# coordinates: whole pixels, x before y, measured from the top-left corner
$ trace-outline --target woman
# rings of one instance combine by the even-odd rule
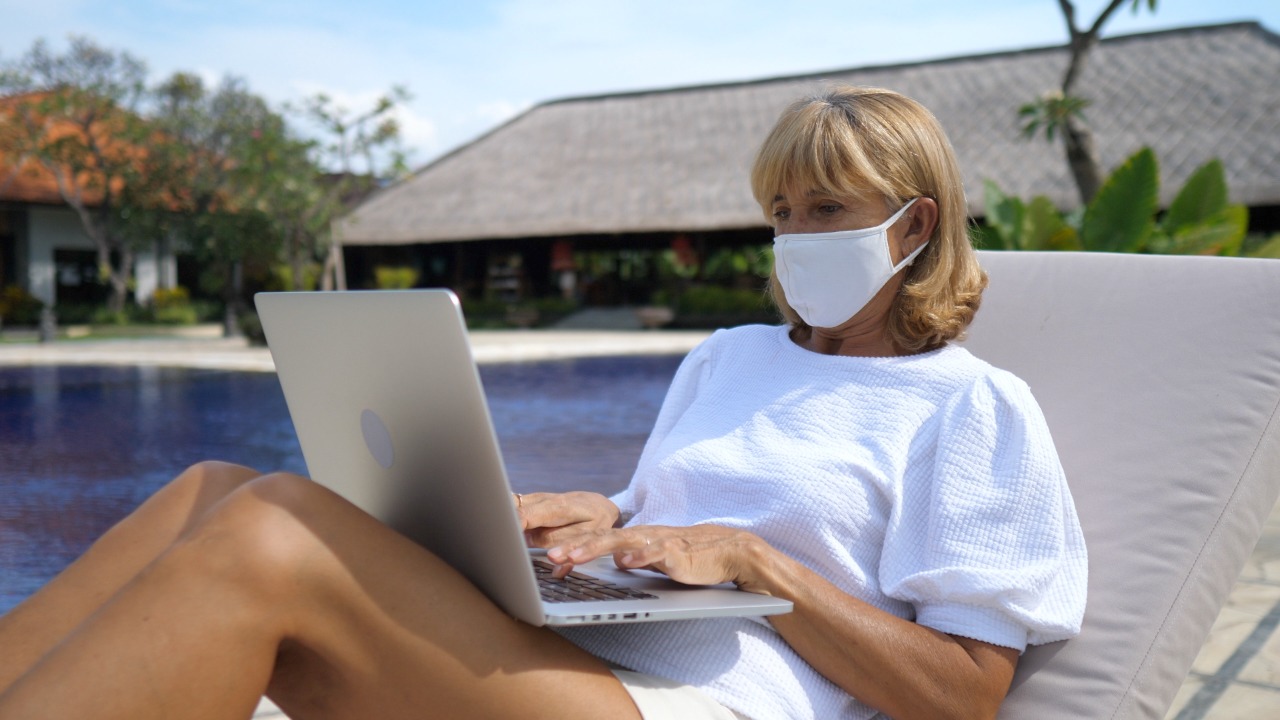
[[[64,573],[0,621],[0,718],[247,717],[264,691],[293,717],[822,718],[995,716],[1025,646],[1073,636],[1083,613],[1086,560],[1075,511],[1042,417],[1024,384],[952,345],[976,312],[985,278],[967,241],[962,187],[953,154],[935,119],[917,103],[888,91],[845,88],[789,107],[763,145],[752,172],[753,192],[776,230],[773,293],[789,324],[721,330],[687,357],[677,374],[630,486],[614,499],[586,492],[516,497],[529,539],[567,572],[575,563],[611,554],[623,568],[650,567],[689,583],[736,582],[742,589],[790,598],[796,611],[764,620],[726,619],[552,630],[527,626],[504,615],[452,568],[315,484],[299,477],[213,463],[192,467],[107,534]]]

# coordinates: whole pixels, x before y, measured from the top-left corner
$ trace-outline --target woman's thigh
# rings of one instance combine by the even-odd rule
[[[639,718],[639,714],[625,688],[602,662],[546,628],[533,627],[508,616],[452,567],[321,486],[296,476],[278,475],[256,480],[235,493],[210,517],[208,526],[193,532],[193,543],[220,534],[219,524],[243,525],[238,537],[245,546],[231,551],[258,560],[266,600],[283,616],[278,661],[267,693],[287,712],[302,717],[402,717]]]
[[[102,536],[79,558],[32,596],[0,618],[0,691],[4,690],[84,620],[95,612],[219,502],[260,474],[249,468],[220,462],[205,462],[191,466]]]

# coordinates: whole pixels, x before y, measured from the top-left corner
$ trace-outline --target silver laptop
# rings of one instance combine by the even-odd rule
[[[730,585],[703,587],[681,585],[653,572],[617,570],[610,557],[575,568],[575,572],[599,578],[598,599],[545,601],[533,565],[539,553],[526,547],[457,298],[447,290],[261,293],[254,298],[310,476],[451,564],[511,615],[534,625],[630,622],[722,616],[758,616],[790,612],[791,602],[741,591]],[[565,586],[551,580],[553,597]]]

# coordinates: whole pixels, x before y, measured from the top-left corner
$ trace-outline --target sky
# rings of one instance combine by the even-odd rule
[[[0,63],[18,60],[41,37],[61,53],[70,35],[85,35],[106,48],[127,52],[145,61],[154,82],[178,71],[196,72],[212,85],[231,74],[279,108],[323,91],[352,113],[366,110],[395,84],[405,87],[413,97],[398,112],[411,165],[421,165],[479,136],[538,103],[565,97],[746,80],[1064,44],[1068,37],[1058,0],[827,0],[360,0],[221,0],[214,2],[191,0],[0,0]],[[1275,0],[1160,0],[1153,14],[1142,0],[1138,14],[1125,7],[1104,27],[1104,36],[1252,19],[1280,33],[1280,3]],[[1078,24],[1091,23],[1107,0],[1076,0]]]

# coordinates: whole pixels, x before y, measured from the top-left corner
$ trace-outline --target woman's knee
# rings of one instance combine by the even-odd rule
[[[195,524],[177,548],[178,553],[204,566],[201,572],[225,575],[227,579],[267,588],[283,577],[296,577],[296,572],[318,548],[318,539],[306,520],[326,501],[319,487],[306,478],[286,473],[273,473],[241,482]]]
[[[187,468],[174,479],[173,484],[184,487],[197,494],[220,499],[263,474],[249,467],[233,463],[214,460],[205,460],[194,464]]]

